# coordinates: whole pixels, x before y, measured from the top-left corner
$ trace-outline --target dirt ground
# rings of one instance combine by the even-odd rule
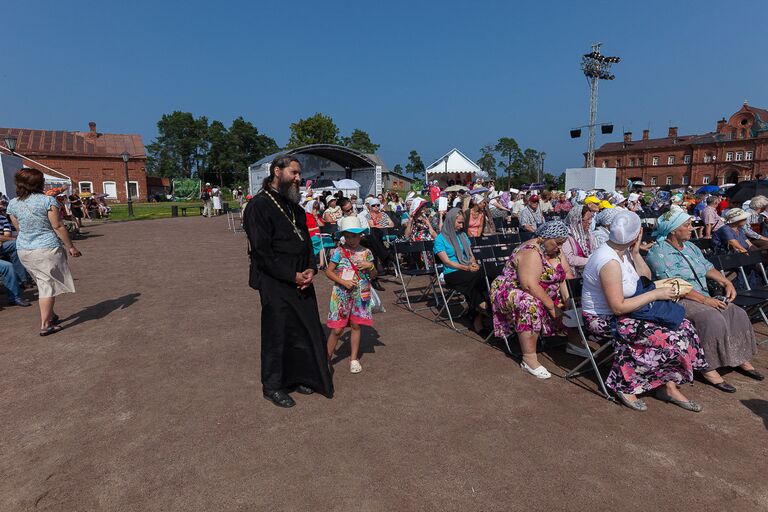
[[[691,413],[650,398],[647,413],[634,412],[598,397],[589,378],[574,384],[561,378],[577,361],[555,347],[541,359],[557,376],[544,382],[522,373],[515,361],[473,335],[459,334],[393,305],[395,282],[385,282],[388,312],[376,316],[377,327],[364,331],[361,375],[349,374],[347,357],[336,363],[335,398],[296,395],[297,407],[279,410],[262,398],[259,371],[259,294],[248,287],[244,235],[227,232],[226,220],[195,217],[99,225],[89,228],[89,237],[78,244],[85,256],[71,262],[78,293],[61,297],[56,308],[67,329],[51,337],[38,337],[38,308],[3,307],[0,319],[0,511],[35,510],[68,511],[267,511],[407,511],[768,510],[768,382],[758,383],[733,372],[727,378],[739,391],[729,395],[699,383],[683,391],[705,405],[702,414]],[[321,317],[327,313],[328,280],[319,278]],[[768,374],[768,345],[762,345],[755,367]]]

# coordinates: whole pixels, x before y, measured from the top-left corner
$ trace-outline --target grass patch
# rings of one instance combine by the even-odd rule
[[[112,210],[111,215],[109,220],[115,221],[134,220],[140,220],[164,218],[171,218],[171,206],[177,206],[179,209],[178,215],[181,216],[181,207],[187,207],[187,216],[199,216],[200,212],[199,207],[203,205],[201,201],[193,201],[191,202],[170,202],[148,203],[133,203],[134,217],[128,217],[128,211],[127,204],[115,204],[111,205]]]

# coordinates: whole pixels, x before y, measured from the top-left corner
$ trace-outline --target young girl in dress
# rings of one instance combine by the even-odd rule
[[[377,277],[372,252],[360,245],[361,236],[366,230],[357,216],[352,217],[344,217],[340,220],[339,229],[344,238],[344,243],[333,251],[325,272],[327,277],[335,283],[332,290],[327,326],[332,330],[328,340],[327,350],[329,359],[333,356],[339,339],[348,325],[351,330],[351,351],[350,372],[359,374],[363,369],[358,359],[361,334],[361,325],[373,326],[371,291],[371,279]]]

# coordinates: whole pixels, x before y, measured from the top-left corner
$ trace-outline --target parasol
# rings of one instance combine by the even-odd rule
[[[489,191],[489,189],[485,187],[479,187],[470,191],[470,194],[473,195],[478,194],[485,193]]]
[[[713,194],[717,193],[720,191],[720,187],[716,185],[707,185],[700,187],[696,192],[696,194],[706,193]]]
[[[469,190],[468,187],[461,185],[453,185],[444,189],[445,192],[454,192],[465,191]]]
[[[740,204],[753,198],[758,195],[768,195],[768,180],[751,180],[749,181],[742,181],[727,190],[725,194],[730,204]]]

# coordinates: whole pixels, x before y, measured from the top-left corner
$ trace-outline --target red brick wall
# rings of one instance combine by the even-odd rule
[[[92,189],[95,194],[105,193],[103,184],[106,180],[115,182],[118,196],[117,202],[126,202],[127,198],[126,192],[124,163],[121,158],[84,158],[53,157],[28,155],[35,160],[63,173],[72,179],[74,191],[79,191],[79,181],[92,181]],[[139,197],[132,197],[133,201],[147,202],[147,179],[144,159],[132,159],[128,162],[129,180],[138,182]],[[24,161],[25,165],[35,167],[34,162]],[[39,169],[49,174],[57,176],[44,168]]]
[[[697,187],[703,185],[704,175],[709,176],[709,183],[720,185],[730,181],[734,171],[738,176],[738,181],[754,179],[759,173],[768,178],[768,137],[760,137],[721,142],[714,144],[701,144],[692,145],[680,144],[657,148],[637,150],[631,147],[621,151],[605,152],[595,152],[595,165],[600,168],[607,159],[607,167],[617,167],[617,187],[626,187],[627,178],[637,176],[641,177],[647,186],[652,186],[652,178],[656,177],[656,186],[665,186],[667,176],[672,176],[672,184],[682,185],[684,176],[688,178],[688,184]],[[735,154],[739,152],[753,151],[753,161],[735,161]],[[704,156],[708,153],[715,155],[716,161],[708,163],[704,163]],[[691,154],[691,164],[683,164],[685,154]],[[726,161],[726,155],[729,151],[734,153],[734,161]],[[670,155],[675,157],[675,165],[668,165],[667,160]],[[659,166],[652,166],[653,156],[659,156]],[[628,167],[631,158],[635,158],[635,167]],[[638,161],[643,158],[643,165],[639,166]]]

